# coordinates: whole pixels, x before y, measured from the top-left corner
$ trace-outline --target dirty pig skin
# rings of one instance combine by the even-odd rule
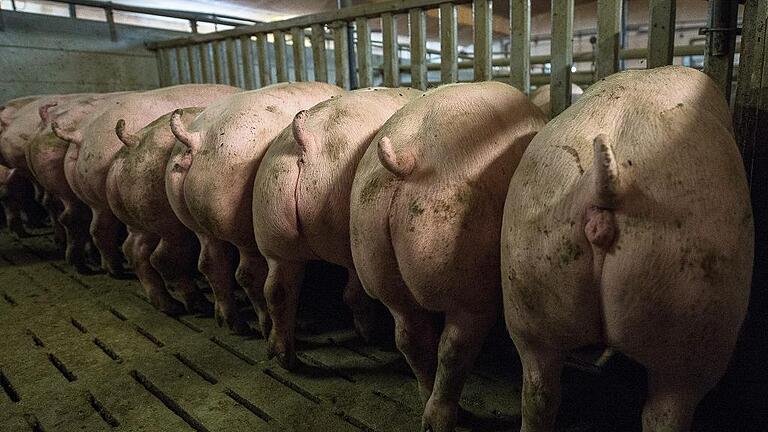
[[[620,72],[596,83],[576,103],[550,122],[532,141],[510,183],[504,213],[501,248],[505,319],[523,364],[522,430],[528,432],[553,431],[560,398],[560,377],[565,353],[582,346],[600,344],[617,349],[647,367],[649,389],[642,415],[643,431],[688,431],[696,405],[722,376],[731,356],[747,308],[753,253],[753,219],[742,161],[734,138],[729,110],[724,97],[706,75],[690,68],[671,66],[651,70]]]

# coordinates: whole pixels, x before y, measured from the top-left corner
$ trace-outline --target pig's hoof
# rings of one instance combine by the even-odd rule
[[[294,371],[297,369],[298,363],[295,353],[279,353],[276,358],[281,367],[289,371]]]
[[[81,275],[92,275],[97,274],[100,272],[98,270],[94,269],[86,264],[84,263],[79,263],[77,264],[73,264],[77,273]]]
[[[119,280],[125,280],[136,279],[135,275],[131,272],[128,271],[123,268],[114,268],[112,269],[108,269],[108,273],[111,278]]]
[[[196,295],[196,296],[189,298],[185,300],[186,309],[189,313],[197,316],[206,317],[210,317],[214,315],[214,306],[206,299],[201,295]]]
[[[168,300],[160,301],[153,300],[152,303],[155,307],[163,313],[170,316],[178,316],[184,314],[186,310],[183,304],[173,299]]]
[[[218,305],[214,305],[214,315],[215,321],[218,327],[223,327],[224,323],[224,320],[223,315]]]
[[[271,331],[272,323],[271,319],[267,316],[268,317],[259,317],[259,328],[260,334],[263,339],[268,339]]]
[[[253,333],[253,331],[247,323],[239,318],[228,320],[227,324],[230,330],[233,334],[242,336],[249,335]]]
[[[439,432],[454,432],[457,421],[457,404],[442,401],[438,401],[431,397],[426,405],[422,420],[422,431]]]
[[[298,362],[295,351],[287,349],[283,344],[278,341],[274,334],[270,334],[267,346],[267,353],[269,360],[274,358],[277,360],[281,367],[289,371],[295,371],[298,365]]]

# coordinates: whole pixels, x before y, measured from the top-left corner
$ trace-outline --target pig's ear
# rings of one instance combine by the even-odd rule
[[[199,150],[201,146],[200,133],[191,132],[187,130],[182,121],[183,109],[176,109],[173,113],[170,119],[170,125],[172,133],[176,136],[177,139],[190,149],[193,154]]]
[[[44,125],[47,125],[50,121],[50,115],[48,111],[49,109],[58,105],[58,102],[55,102],[51,103],[45,104],[39,107],[38,112],[39,116],[41,119]]]
[[[391,142],[389,138],[384,135],[378,143],[378,156],[383,166],[398,177],[403,178],[407,176],[413,171],[415,164],[415,160],[412,154],[408,151],[404,152],[398,156],[395,152]]]
[[[295,140],[303,155],[314,152],[316,145],[315,137],[306,129],[306,120],[308,116],[308,112],[305,109],[295,115],[292,125],[292,129]]]
[[[77,130],[70,132],[61,127],[55,120],[51,125],[52,130],[55,135],[59,138],[70,143],[75,144],[78,148],[82,143],[83,138],[81,131]]]
[[[120,141],[124,143],[128,147],[134,147],[138,145],[140,141],[138,137],[134,135],[127,133],[125,129],[125,123],[124,119],[120,119],[116,124],[115,128],[115,132]]]
[[[593,142],[594,150],[594,159],[593,163],[595,172],[595,197],[597,206],[604,208],[614,208],[616,205],[617,196],[619,185],[619,171],[611,143],[608,136],[604,134],[600,134],[595,137]]]

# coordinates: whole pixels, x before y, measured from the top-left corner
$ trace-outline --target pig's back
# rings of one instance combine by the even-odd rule
[[[212,231],[218,237],[239,244],[249,245],[253,243],[252,213],[253,187],[256,171],[270,143],[291,121],[296,113],[343,92],[340,88],[322,83],[284,83],[244,93],[228,99],[212,109],[204,111],[190,126],[190,130],[204,131],[203,147],[193,160],[184,184],[184,194],[189,206],[197,209],[198,223]],[[216,117],[213,112],[221,112]]]
[[[528,143],[545,122],[541,113],[523,94],[511,87],[500,83],[488,83],[481,86],[447,86],[441,98],[421,97],[403,109],[417,111],[404,114],[420,122],[414,134],[411,129],[402,136],[388,124],[376,138],[389,134],[396,153],[412,148],[416,162],[413,172],[399,184],[389,209],[389,220],[392,242],[403,279],[423,306],[435,310],[449,310],[459,303],[471,309],[476,301],[493,301],[499,288],[499,238],[504,201],[509,181]]]
[[[228,94],[240,92],[238,88],[222,85],[186,84],[138,93],[132,93],[110,100],[96,117],[92,119],[84,131],[84,140],[77,163],[78,173],[87,185],[89,204],[96,206],[106,204],[105,180],[107,171],[116,153],[123,145],[114,132],[117,121],[123,119],[128,127],[138,130],[159,117],[180,107],[197,106],[204,106]]]
[[[564,317],[601,297],[603,326],[609,343],[621,345],[631,338],[623,332],[631,327],[636,343],[649,343],[658,335],[637,333],[651,313],[656,320],[685,316],[693,328],[699,327],[692,317],[708,319],[714,315],[701,312],[717,303],[739,315],[745,304],[746,284],[743,280],[751,261],[751,213],[742,163],[732,133],[727,105],[709,78],[694,70],[678,67],[666,67],[649,71],[627,72],[612,76],[588,89],[580,101],[547,125],[531,144],[511,182],[506,205],[502,247],[503,265],[529,285],[557,279],[557,290],[540,293],[528,311],[538,310],[542,321],[551,320],[541,313],[559,309]],[[601,275],[594,276],[591,246],[584,235],[584,211],[597,203],[594,198],[593,141],[598,134],[606,134],[614,152],[619,171],[618,205],[614,213],[619,234],[606,256]],[[682,279],[689,280],[690,291],[669,291]],[[729,278],[735,287],[726,289],[722,282]],[[704,279],[716,273],[721,282]],[[533,317],[528,324],[534,327],[539,325]],[[601,294],[595,294],[594,287],[599,285]]]

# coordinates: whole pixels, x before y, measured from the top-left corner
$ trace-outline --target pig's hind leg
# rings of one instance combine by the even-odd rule
[[[167,292],[165,284],[160,275],[150,263],[150,256],[158,245],[159,239],[155,236],[150,234],[134,232],[130,232],[128,237],[123,245],[124,252],[138,277],[150,301],[158,310],[169,315],[177,315],[184,312],[184,307]]]
[[[204,235],[198,234],[201,246],[198,263],[198,267],[209,282],[215,298],[215,317],[219,327],[225,323],[233,333],[243,335],[251,333],[250,327],[242,318],[239,313],[235,291],[237,284],[235,277],[235,264],[234,251],[229,243]]]
[[[522,423],[521,432],[551,432],[555,430],[555,423],[561,399],[561,387],[560,380],[564,362],[564,353],[556,348],[537,344],[532,344],[517,338],[513,338],[521,360],[523,372],[522,403]]]
[[[265,339],[269,336],[271,329],[271,320],[268,312],[266,300],[264,294],[264,287],[268,272],[268,265],[264,257],[259,253],[258,248],[239,248],[240,256],[240,261],[235,274],[237,281],[246,293],[256,312],[259,323],[259,329],[262,335]]]
[[[125,278],[126,274],[123,264],[123,256],[119,250],[121,223],[110,210],[104,209],[94,209],[91,224],[91,233],[94,243],[101,254],[102,262],[102,268],[108,272],[112,277],[120,279]]]
[[[399,306],[395,308],[390,308],[395,322],[395,342],[398,349],[405,357],[418,381],[421,400],[425,403],[429,400],[433,390],[437,363],[437,355],[439,340],[439,327],[440,323],[436,314],[423,309],[416,305],[409,307]]]
[[[86,264],[86,245],[91,239],[87,228],[90,223],[90,214],[89,210],[82,202],[72,201],[63,201],[64,209],[59,217],[59,221],[64,228],[66,239],[66,250],[65,255],[67,263],[75,267],[76,271],[81,274],[91,274],[95,272]]]
[[[269,335],[267,352],[270,359],[276,356],[281,366],[287,369],[294,369],[297,365],[295,349],[295,324],[300,290],[304,275],[305,262],[283,260],[267,257],[269,269],[264,288],[264,292],[270,317],[272,321],[272,327]]]
[[[492,307],[489,311],[478,313],[471,313],[463,311],[446,312],[445,324],[440,341],[437,356],[438,362],[433,391],[426,405],[422,422],[422,429],[437,432],[452,432],[456,426],[460,396],[467,377],[473,366],[477,356],[488,333],[497,318],[496,310]]]
[[[379,313],[379,304],[365,293],[363,286],[354,268],[348,268],[348,280],[344,290],[343,299],[346,305],[351,309],[353,316],[355,329],[360,336],[368,343],[372,342],[383,320]]]
[[[204,316],[211,316],[213,312],[213,306],[200,291],[194,281],[199,248],[190,234],[187,238],[181,237],[177,238],[169,237],[162,238],[150,257],[150,263],[159,273],[168,287],[172,288],[179,294],[187,312]]]

